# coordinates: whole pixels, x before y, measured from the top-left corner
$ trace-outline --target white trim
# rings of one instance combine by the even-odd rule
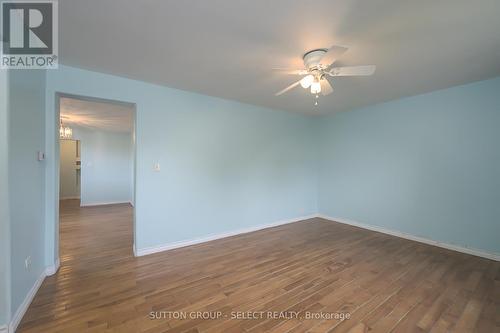
[[[0,326],[0,333],[8,333],[8,327],[7,325],[4,325]]]
[[[134,207],[134,203],[131,201],[127,202],[133,207]]]
[[[47,267],[45,272],[46,276],[50,276],[56,274],[60,266],[60,262],[59,258],[58,258],[54,265]]]
[[[32,287],[27,294],[25,298],[16,311],[10,323],[8,332],[15,332],[24,315],[29,307],[33,299],[45,278],[46,276],[46,271],[44,269]]]
[[[106,205],[123,204],[130,204],[130,201],[115,201],[113,202],[101,202],[85,203],[81,202],[80,207],[86,207],[97,206]]]
[[[18,308],[13,317],[8,327],[0,327],[0,333],[6,333],[10,332],[14,333],[30,305],[33,299],[44,280],[46,276],[54,275],[58,270],[60,266],[60,262],[58,258],[54,265],[46,267],[34,284],[26,296],[24,300]]]
[[[314,214],[312,215],[304,216],[296,218],[285,220],[280,221],[273,223],[251,227],[223,233],[210,235],[199,238],[169,243],[164,244],[156,246],[139,249],[135,249],[135,244],[134,247],[134,252],[135,256],[142,256],[155,253],[188,246],[207,242],[219,239],[233,236],[247,233],[278,226],[286,224],[298,222],[316,217],[318,216]]]
[[[357,227],[390,235],[435,246],[443,248],[450,250],[472,255],[489,259],[497,261],[500,261],[500,254],[472,248],[451,244],[433,240],[427,238],[416,236],[402,232],[388,229],[382,227],[365,224],[354,221],[347,219],[335,217],[331,217],[323,214],[318,214],[317,217],[327,220]]]

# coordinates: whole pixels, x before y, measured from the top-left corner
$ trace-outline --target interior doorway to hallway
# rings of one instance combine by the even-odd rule
[[[125,228],[131,237],[126,237],[127,245],[123,239],[119,240],[121,249],[128,248],[131,254],[133,250],[133,212],[135,201],[135,105],[126,103],[76,96],[59,95],[59,149],[59,256],[62,267],[70,262],[76,254],[81,258],[85,258],[93,252],[108,249],[112,244],[116,235]],[[94,223],[96,211],[105,212],[102,223],[107,223],[106,228],[100,228]],[[83,239],[85,244],[94,244],[92,250],[79,241]],[[85,247],[91,252],[86,253]]]

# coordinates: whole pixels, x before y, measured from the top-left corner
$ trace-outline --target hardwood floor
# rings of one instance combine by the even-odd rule
[[[317,219],[300,222],[138,258],[132,256],[132,207],[125,205],[79,208],[76,201],[66,201],[61,207],[61,268],[57,274],[46,279],[37,294],[19,327],[18,332],[364,332],[500,332],[500,263],[349,226]],[[214,319],[203,320],[199,315],[212,315]],[[350,319],[340,320],[336,317],[348,315]],[[231,319],[237,315],[248,318]],[[273,318],[279,314],[288,318]]]

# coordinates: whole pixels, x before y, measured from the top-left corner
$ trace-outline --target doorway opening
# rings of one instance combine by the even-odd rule
[[[59,118],[59,243],[59,256],[61,265],[75,267],[82,258],[86,262],[105,253],[118,256],[133,255],[135,188],[135,104],[70,95],[58,94]]]

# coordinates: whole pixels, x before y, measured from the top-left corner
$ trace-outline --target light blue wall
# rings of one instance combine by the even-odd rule
[[[0,328],[4,325],[8,325],[10,318],[10,301],[11,297],[10,292],[10,226],[8,183],[8,154],[9,140],[8,131],[9,127],[8,106],[8,70],[0,70]]]
[[[500,253],[500,78],[489,80],[386,103],[317,119],[321,134],[320,138],[319,211],[324,214],[382,227],[448,243]]]
[[[81,141],[81,205],[95,205],[108,203],[127,202],[133,202],[133,156],[132,133],[120,133],[72,126],[73,130],[73,138]]]
[[[137,249],[265,224],[315,213],[317,209],[316,161],[313,118],[244,104],[89,71],[61,66],[59,70],[48,71],[47,88],[47,122],[49,131],[56,131],[55,93],[59,92],[136,103],[136,219],[136,245]],[[50,246],[56,239],[55,221],[57,217],[48,212],[48,259],[50,263],[57,254],[57,248]],[[50,208],[55,197],[57,166],[49,165],[47,176],[47,204]],[[58,142],[53,139],[47,142],[48,155],[57,154]],[[161,164],[161,172],[155,172],[152,167],[156,161]]]
[[[45,269],[44,208],[45,162],[37,161],[37,151],[43,151],[45,144],[45,84],[46,76],[44,70],[11,70],[9,78],[10,97],[9,102],[9,128],[9,182],[11,249],[11,266],[12,312],[16,311],[29,291]],[[31,255],[32,266],[28,271],[25,267],[25,259]]]

